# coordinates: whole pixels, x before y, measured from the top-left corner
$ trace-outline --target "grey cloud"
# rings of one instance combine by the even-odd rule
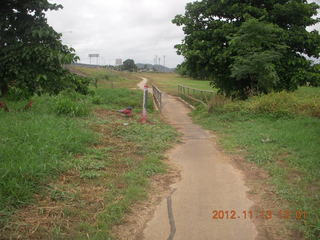
[[[175,15],[183,13],[186,3],[191,0],[180,0],[178,1],[166,0],[84,0],[80,1],[64,0],[50,0],[63,5],[65,9],[55,12],[50,12],[47,14],[49,24],[53,26],[57,31],[63,33],[63,41],[67,44],[75,48],[82,62],[88,62],[88,53],[100,53],[103,57],[105,64],[114,64],[115,58],[133,58],[136,62],[153,63],[153,59],[155,55],[161,56],[166,55],[166,66],[174,67],[182,61],[182,57],[177,56],[174,45],[181,42],[183,38],[183,33],[180,28],[171,23]]]
[[[103,63],[110,64],[114,64],[116,58],[121,58],[123,59],[132,58],[137,62],[152,63],[155,55],[161,56],[166,55],[166,60],[167,66],[174,67],[182,61],[182,57],[177,55],[173,45],[180,43],[183,38],[183,33],[181,29],[170,22],[176,14],[183,14],[186,3],[192,0],[76,0],[49,0],[63,5],[64,9],[59,11],[47,13],[48,21],[58,32],[62,32],[64,42],[76,49],[77,53],[81,58],[81,62],[88,62],[88,53],[100,53],[103,58]],[[319,25],[308,28],[309,30],[315,29],[319,30]],[[312,1],[320,4],[319,0]]]

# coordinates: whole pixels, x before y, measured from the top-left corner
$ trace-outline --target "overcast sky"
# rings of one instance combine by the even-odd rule
[[[48,23],[58,32],[63,33],[63,42],[68,45],[74,48],[81,59],[81,62],[89,62],[88,54],[97,53],[101,55],[101,64],[109,64],[114,65],[116,57],[124,60],[130,58],[134,59],[136,63],[149,63],[153,64],[155,56],[161,57],[161,64],[163,64],[163,56],[166,56],[166,66],[173,67],[182,62],[182,57],[177,55],[173,45],[180,43],[183,38],[183,34],[182,30],[171,22],[175,15],[184,13],[185,6],[187,2],[192,0],[86,0],[51,0],[49,1],[63,5],[64,9],[47,13]]]
[[[166,55],[166,66],[173,67],[182,62],[183,58],[177,55],[173,45],[180,43],[183,38],[183,34],[182,30],[171,22],[175,15],[184,13],[186,3],[193,0],[76,0],[50,0],[50,2],[61,4],[65,7],[61,10],[47,13],[49,23],[58,32],[63,33],[63,42],[68,45],[74,48],[81,59],[81,62],[88,63],[89,59],[88,54],[97,53],[101,55],[100,63],[114,65],[116,57],[125,60],[129,58],[134,59],[136,63],[154,63],[155,54],[161,58],[161,64],[163,64],[163,56]],[[310,0],[319,4],[320,0]]]

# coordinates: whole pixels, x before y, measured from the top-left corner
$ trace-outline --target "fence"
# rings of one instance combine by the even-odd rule
[[[208,104],[211,99],[215,93],[216,92],[206,90],[202,90],[188,87],[182,85],[178,85],[178,90],[179,96],[188,98],[188,99],[198,103],[200,103],[206,106],[208,106]]]
[[[162,108],[162,92],[154,85],[152,85],[153,92],[153,96],[156,104],[159,110],[160,112]]]

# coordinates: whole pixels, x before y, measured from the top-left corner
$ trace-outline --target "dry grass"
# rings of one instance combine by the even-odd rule
[[[101,124],[93,126],[95,130],[102,135],[101,140],[98,145],[93,146],[94,152],[102,152],[114,145],[118,147],[108,151],[108,155],[102,160],[112,159],[112,163],[95,171],[99,175],[95,175],[92,179],[89,177],[81,177],[83,171],[88,169],[83,169],[82,161],[86,156],[78,156],[74,161],[79,161],[79,168],[74,169],[62,175],[54,182],[46,186],[46,190],[41,194],[36,195],[35,204],[29,206],[18,211],[14,216],[10,223],[1,232],[1,239],[48,239],[56,235],[66,239],[74,239],[74,237],[81,235],[81,223],[92,224],[94,225],[97,221],[97,216],[106,209],[105,195],[108,191],[108,184],[116,179],[128,170],[128,165],[124,164],[122,160],[127,157],[134,157],[136,161],[140,161],[142,157],[135,154],[136,148],[135,143],[127,142],[120,138],[115,137],[112,130],[118,127],[120,123],[112,124]],[[101,119],[107,117],[109,120],[119,118],[116,113],[104,110],[100,110],[96,113]],[[121,182],[117,182],[117,187],[122,189]]]

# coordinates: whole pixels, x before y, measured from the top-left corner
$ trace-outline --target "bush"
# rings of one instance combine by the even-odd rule
[[[230,112],[241,112],[261,114],[269,114],[278,117],[297,115],[303,115],[315,117],[320,117],[320,100],[317,89],[311,87],[307,88],[301,88],[295,92],[284,92],[272,93],[260,96],[253,97],[247,100],[243,101],[238,100],[236,101],[232,101],[229,99],[222,96],[217,96],[213,97],[209,104],[209,112],[219,112],[223,113]]]
[[[86,116],[88,115],[90,111],[89,104],[85,98],[85,97],[81,95],[74,92],[68,93],[64,92],[56,97],[54,105],[54,112],[59,115],[63,115],[75,117],[76,116]]]
[[[295,113],[298,104],[298,100],[292,93],[284,92],[285,91],[277,93],[272,93],[265,95],[264,95],[257,97],[253,97],[250,101],[246,102],[246,108],[250,111],[256,113],[270,113],[274,115],[281,116],[285,116],[290,115]]]
[[[19,101],[21,100],[30,98],[33,95],[27,90],[23,90],[19,88],[13,87],[12,86],[9,90],[8,94],[7,99],[13,101]]]

